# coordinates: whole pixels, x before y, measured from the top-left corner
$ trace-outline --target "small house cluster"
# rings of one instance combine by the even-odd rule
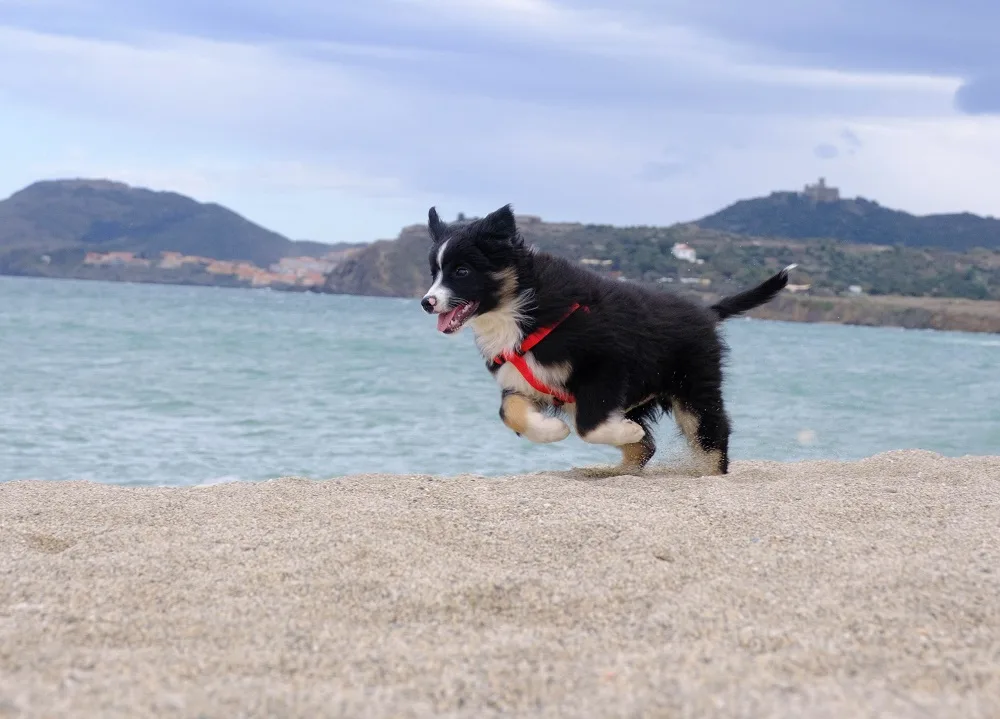
[[[340,257],[330,257],[318,258],[305,256],[284,258],[265,269],[246,261],[228,261],[170,251],[161,252],[158,261],[138,256],[131,252],[116,251],[104,253],[88,252],[83,260],[85,265],[142,268],[157,268],[163,270],[180,270],[186,268],[198,269],[213,275],[230,276],[246,282],[255,287],[263,287],[275,285],[296,286],[321,286],[325,281],[326,276],[338,263]]]

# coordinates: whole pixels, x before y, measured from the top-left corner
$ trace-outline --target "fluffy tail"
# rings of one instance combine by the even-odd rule
[[[792,264],[756,287],[730,297],[723,298],[711,307],[721,321],[733,316],[738,315],[764,304],[773,299],[788,283],[788,273],[798,265]]]

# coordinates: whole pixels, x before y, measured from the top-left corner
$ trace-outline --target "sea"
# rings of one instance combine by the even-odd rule
[[[535,445],[515,436],[498,419],[499,391],[479,358],[469,331],[445,337],[414,300],[196,287],[0,277],[0,480],[83,480],[124,485],[188,486],[293,476],[324,479],[362,473],[503,475],[615,463],[620,456],[614,448],[587,445],[574,434],[557,444]],[[992,335],[733,319],[722,329],[730,348],[725,393],[733,425],[732,460],[858,459],[888,450],[918,448],[952,456],[1000,453],[1000,336]],[[657,429],[661,461],[683,461],[685,446],[668,418]]]

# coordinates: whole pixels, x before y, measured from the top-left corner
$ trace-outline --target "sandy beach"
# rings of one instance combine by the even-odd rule
[[[293,479],[192,488],[126,488],[94,484],[33,481],[0,484],[0,717],[406,717],[410,716],[789,717],[1000,717],[1000,457],[954,458],[907,450],[855,462],[735,462],[730,475],[719,478],[677,476],[656,467],[639,477],[575,471],[497,478],[370,475],[321,482]]]

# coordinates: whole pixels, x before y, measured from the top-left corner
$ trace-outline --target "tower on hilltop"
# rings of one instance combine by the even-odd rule
[[[820,177],[816,184],[806,184],[804,188],[803,194],[815,202],[820,203],[838,202],[840,198],[839,188],[826,186],[825,178]]]

